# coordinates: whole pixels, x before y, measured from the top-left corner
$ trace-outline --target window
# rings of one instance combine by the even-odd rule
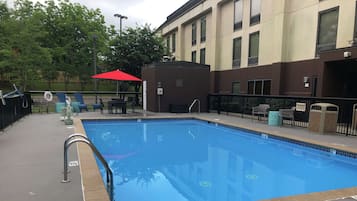
[[[258,64],[259,48],[259,32],[255,32],[255,33],[250,34],[249,41],[249,50],[248,61],[248,65],[256,65]]]
[[[243,0],[235,0],[234,5],[234,30],[238,30],[242,28],[243,12]]]
[[[320,12],[319,15],[318,36],[317,40],[316,55],[323,51],[334,49],[336,48],[337,29],[338,23],[338,15],[339,11],[337,7],[332,9]]]
[[[250,25],[258,24],[260,21],[261,4],[261,0],[251,0],[250,15]]]
[[[263,95],[270,95],[271,87],[271,80],[251,80],[253,81],[248,81],[248,94]]]
[[[196,51],[192,51],[191,56],[191,61],[195,63],[196,63]]]
[[[170,38],[169,35],[166,39],[166,46],[167,50],[166,48],[166,54],[169,55],[170,55]]]
[[[196,23],[193,23],[192,26],[192,45],[196,45],[196,41],[197,42],[196,40],[197,38],[196,34],[197,36],[197,30]]]
[[[200,35],[200,40],[201,42],[205,42],[206,40],[206,17],[202,17],[201,20],[201,28],[200,26],[201,30]]]
[[[174,53],[176,50],[176,35],[177,34],[173,33],[172,38],[172,52]]]
[[[240,67],[241,59],[241,39],[240,37],[238,38],[233,39],[233,60],[232,65],[233,63],[233,68],[238,68]]]
[[[203,49],[200,49],[200,64],[205,64],[205,56],[206,52],[205,48],[201,48]]]
[[[235,94],[240,94],[240,82],[233,82],[232,85],[232,93]]]

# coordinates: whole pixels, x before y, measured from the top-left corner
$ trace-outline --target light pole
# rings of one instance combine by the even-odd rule
[[[122,31],[122,19],[128,19],[128,17],[120,14],[114,14],[114,17],[118,17],[120,20],[120,30],[119,35],[121,35]]]
[[[122,34],[122,20],[124,19],[128,19],[128,17],[120,14],[114,14],[114,17],[118,17],[120,20],[120,25],[119,30],[120,28],[119,35],[120,37]],[[119,81],[117,81],[117,95],[118,97],[119,85]]]

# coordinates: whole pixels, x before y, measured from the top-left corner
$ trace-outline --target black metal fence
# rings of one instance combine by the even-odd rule
[[[239,115],[244,118],[252,114],[252,107],[256,106],[259,104],[270,104],[270,110],[288,109],[296,106],[297,102],[300,105],[304,105],[306,109],[305,111],[294,111],[295,123],[296,126],[304,127],[308,127],[310,109],[310,105],[316,103],[330,103],[338,106],[339,107],[337,128],[335,132],[348,135],[357,135],[356,125],[353,121],[353,115],[357,115],[357,111],[354,112],[353,105],[357,103],[357,99],[347,98],[326,98],[318,97],[320,98],[310,97],[296,97],[274,96],[266,96],[244,95],[233,95],[213,94],[208,95],[208,111],[215,111],[218,113],[224,112],[229,113],[234,113]]]
[[[0,99],[0,130],[2,130],[11,124],[15,122],[21,118],[31,113],[31,105],[32,103],[30,94],[26,94],[22,96],[13,97],[9,97],[4,99],[4,104]]]

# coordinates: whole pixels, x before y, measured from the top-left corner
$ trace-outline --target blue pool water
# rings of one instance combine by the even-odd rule
[[[357,185],[357,164],[356,159],[346,157],[323,151],[257,135],[245,131],[196,120],[130,120],[118,121],[111,120],[107,121],[83,121],[86,133],[108,162],[114,174],[115,201],[198,201],[202,200],[219,201],[250,201],[350,187]],[[105,177],[105,170],[99,165],[103,176]]]

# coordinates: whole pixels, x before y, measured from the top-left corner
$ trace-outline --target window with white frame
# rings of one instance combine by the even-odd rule
[[[200,64],[205,64],[206,53],[206,49],[205,48],[201,48],[203,49],[200,49]]]
[[[172,36],[172,52],[174,53],[176,50],[176,33],[173,33]]]
[[[250,25],[252,25],[260,23],[261,6],[261,0],[251,0],[250,15]]]
[[[255,32],[255,33],[250,34],[249,39],[249,50],[248,61],[248,65],[257,65],[259,60],[259,32]]]
[[[201,43],[206,41],[206,17],[202,17],[201,20],[201,25],[200,29],[201,27],[200,37],[200,41]]]
[[[233,39],[233,56],[232,61],[233,59],[232,64],[233,68],[239,68],[241,63],[241,37]]]
[[[197,55],[196,51],[192,51],[191,54],[191,61],[194,63],[198,62],[196,60]]]
[[[235,0],[234,3],[234,30],[238,30],[242,28],[243,12],[243,0]]]
[[[197,41],[197,31],[196,22],[195,22],[193,23],[192,24],[192,35],[191,33],[192,37],[192,44],[193,46],[196,45]]]
[[[316,55],[323,51],[329,50],[336,49],[337,32],[338,24],[338,19],[339,11],[338,7],[323,11],[322,10],[319,14],[318,34],[317,38]]]

